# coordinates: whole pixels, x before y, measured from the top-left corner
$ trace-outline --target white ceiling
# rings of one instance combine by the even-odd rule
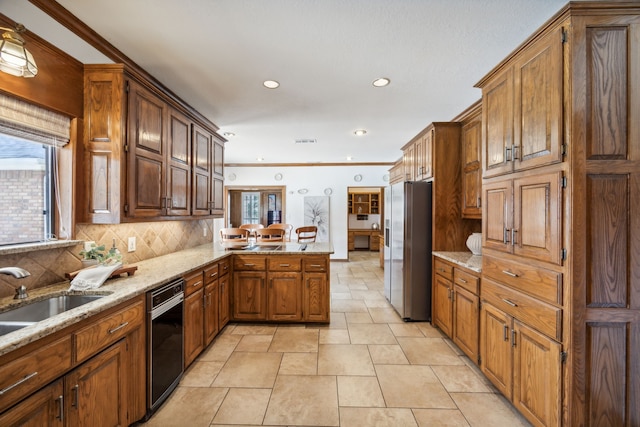
[[[562,0],[145,0],[58,0],[59,3],[220,127],[220,133],[232,132],[237,135],[226,144],[225,163],[255,163],[258,156],[264,158],[264,163],[345,162],[348,155],[356,162],[393,162],[401,156],[400,148],[432,121],[448,121],[479,99],[482,93],[472,86],[565,4]],[[0,0],[0,11],[84,62],[106,62],[106,58],[71,38],[65,31],[24,0]],[[376,77],[389,77],[392,85],[375,89],[371,83]],[[266,78],[280,81],[280,89],[268,90],[261,85]],[[294,144],[295,139],[317,139],[317,144]],[[363,137],[355,137],[354,130],[364,128],[368,133]]]

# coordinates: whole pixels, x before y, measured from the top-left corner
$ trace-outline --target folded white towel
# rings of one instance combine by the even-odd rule
[[[104,265],[100,265],[81,270],[75,278],[71,281],[69,291],[81,291],[98,288],[108,279],[113,272],[122,266],[122,263],[115,263],[117,264]]]

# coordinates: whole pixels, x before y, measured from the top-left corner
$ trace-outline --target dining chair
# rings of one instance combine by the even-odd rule
[[[317,234],[317,226],[302,226],[304,227],[299,227],[295,230],[297,237],[298,242],[304,243],[308,243],[315,242]]]
[[[268,229],[280,229],[285,231],[284,238],[287,242],[291,241],[291,234],[293,230],[293,224],[274,223],[267,226]]]
[[[248,241],[249,230],[240,228],[224,228],[220,230],[221,241],[241,241],[245,242]]]
[[[255,230],[264,228],[264,225],[256,223],[247,223],[239,226],[239,228],[248,230],[250,235],[255,236]]]
[[[257,229],[255,230],[256,238],[257,242],[283,242],[285,238],[285,230],[281,229],[266,227],[268,228]]]

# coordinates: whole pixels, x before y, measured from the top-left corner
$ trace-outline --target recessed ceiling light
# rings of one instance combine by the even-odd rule
[[[264,160],[264,158],[262,157],[257,157],[256,160],[260,162]]]
[[[348,161],[352,161],[353,159],[353,157],[351,156],[347,156],[346,159]]]
[[[366,134],[367,132],[367,131],[363,129],[359,129],[355,131],[354,130],[354,134],[357,136],[362,136]]]
[[[232,132],[225,132],[224,131],[223,136],[227,137],[232,138],[236,136],[236,134]]]
[[[373,81],[372,84],[375,87],[382,87],[386,86],[390,84],[390,79],[385,77],[381,77],[383,78],[378,78]]]
[[[279,82],[278,82],[274,80],[267,80],[263,82],[263,85],[267,88],[271,89],[275,89],[279,87],[280,86]]]

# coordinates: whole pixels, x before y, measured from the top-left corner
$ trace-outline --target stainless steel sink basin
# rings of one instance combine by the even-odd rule
[[[14,308],[6,312],[0,313],[0,336],[16,330],[22,328],[64,312],[96,300],[106,295],[59,295]]]

